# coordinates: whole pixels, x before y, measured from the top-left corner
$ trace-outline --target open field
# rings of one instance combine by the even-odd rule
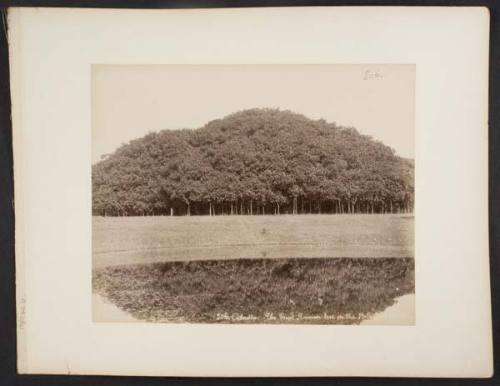
[[[355,215],[216,216],[148,217],[93,217],[93,268],[116,265],[173,261],[251,258],[330,257],[414,257],[414,217],[407,215]]]
[[[412,324],[414,313],[405,312],[412,307],[407,301],[388,317],[380,314],[403,296],[414,292],[414,218],[407,215],[282,215],[284,216],[93,217],[93,289],[98,307],[94,306],[94,321],[136,320],[162,322],[214,323],[285,323],[358,324],[377,315],[376,324]],[[98,315],[95,310],[108,310]]]

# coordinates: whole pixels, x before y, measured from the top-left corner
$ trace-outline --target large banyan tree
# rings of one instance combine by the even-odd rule
[[[368,136],[359,134],[354,128],[346,128],[321,120],[312,120],[294,112],[269,109],[251,109],[232,114],[222,119],[215,120],[198,129],[167,130],[151,133],[122,146],[92,167],[92,206],[94,215],[113,216],[154,215],[231,215],[336,213],[395,213],[412,211],[414,198],[414,161],[398,157],[392,149]]]

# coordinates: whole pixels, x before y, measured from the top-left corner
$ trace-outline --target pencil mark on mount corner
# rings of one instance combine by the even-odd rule
[[[19,311],[19,329],[22,330],[25,328],[26,322],[26,300],[23,296],[20,300],[19,305],[20,310]]]

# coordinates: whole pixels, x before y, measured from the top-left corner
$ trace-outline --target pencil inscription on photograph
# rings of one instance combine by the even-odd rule
[[[95,322],[234,323],[337,324],[378,324],[411,325],[415,323],[414,244],[414,117],[415,67],[411,65],[95,65],[92,69],[92,262],[93,318]]]

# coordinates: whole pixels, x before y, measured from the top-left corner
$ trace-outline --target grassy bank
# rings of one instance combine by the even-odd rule
[[[405,215],[360,215],[353,215],[212,216],[154,217],[93,217],[93,268],[115,265],[150,263],[180,260],[215,260],[259,257],[263,258],[356,257],[366,258],[379,257],[414,257],[414,217]]]
[[[136,318],[145,321],[215,323],[318,323],[349,324],[358,323],[393,304],[395,297],[414,292],[414,258],[298,258],[264,259],[203,260],[181,262],[177,261],[104,267],[93,269],[93,290]]]

